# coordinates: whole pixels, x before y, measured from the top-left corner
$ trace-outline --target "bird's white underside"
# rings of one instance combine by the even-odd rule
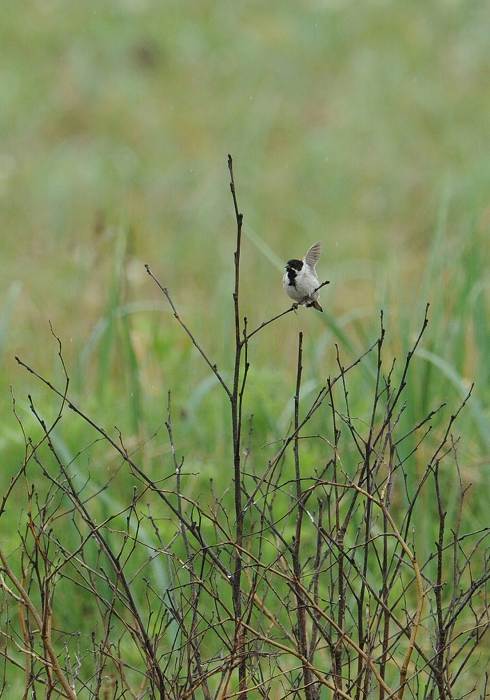
[[[299,303],[302,303],[308,300],[319,300],[319,292],[315,291],[320,284],[315,271],[306,264],[304,264],[302,270],[299,271],[295,279],[295,285],[290,285],[288,276],[286,271],[283,277],[283,285],[286,292],[290,298]]]

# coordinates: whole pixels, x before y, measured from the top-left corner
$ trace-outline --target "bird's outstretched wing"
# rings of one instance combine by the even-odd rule
[[[315,269],[317,263],[320,257],[321,251],[321,246],[320,242],[316,242],[316,243],[312,245],[306,254],[304,260],[309,267]]]

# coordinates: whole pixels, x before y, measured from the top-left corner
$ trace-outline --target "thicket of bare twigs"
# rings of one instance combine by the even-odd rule
[[[453,427],[468,398],[447,418],[445,430],[434,441],[430,425],[440,406],[419,417],[407,431],[401,419],[407,382],[419,380],[412,376],[413,357],[428,324],[427,309],[417,339],[399,367],[385,359],[385,330],[381,316],[379,335],[362,356],[345,364],[338,349],[335,368],[312,400],[301,399],[304,336],[298,335],[293,421],[282,442],[266,454],[255,446],[253,417],[247,407],[247,379],[252,369],[248,354],[255,338],[293,308],[253,328],[241,314],[240,287],[242,217],[237,201],[231,157],[228,162],[236,221],[236,248],[234,258],[234,353],[230,378],[217,367],[180,316],[170,293],[147,268],[169,303],[175,318],[217,379],[228,406],[230,418],[230,467],[206,494],[194,500],[185,494],[189,477],[183,468],[184,445],[175,445],[170,396],[166,426],[173,462],[162,466],[159,478],[151,478],[125,447],[123,436],[96,422],[70,399],[70,384],[60,342],[55,335],[66,383],[60,388],[21,359],[17,361],[50,391],[59,408],[49,424],[31,399],[30,408],[38,423],[38,435],[24,433],[25,456],[0,505],[0,516],[24,495],[22,525],[16,550],[1,549],[3,688],[8,697],[12,670],[23,676],[23,697],[112,698],[219,698],[392,699],[485,697],[490,685],[483,663],[475,670],[489,622],[487,591],[489,577],[488,530],[468,532],[461,527],[466,491],[461,479]],[[96,494],[86,495],[87,485],[66,461],[54,437],[65,413],[70,411],[92,428],[95,438],[107,444],[130,474],[135,486],[124,507],[100,517]],[[365,417],[351,415],[350,384],[358,372],[366,374]],[[69,625],[69,608],[81,605],[94,622],[88,637]],[[434,509],[434,531],[422,532],[416,526],[421,508]],[[459,499],[448,515],[445,487],[448,478],[459,484]]]

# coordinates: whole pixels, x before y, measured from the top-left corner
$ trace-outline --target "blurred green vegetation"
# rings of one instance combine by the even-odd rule
[[[214,380],[172,318],[144,269],[145,262],[171,291],[178,308],[225,374],[230,369],[232,260],[234,225],[225,155],[234,155],[240,205],[246,216],[242,287],[244,310],[253,326],[288,306],[280,282],[283,259],[301,255],[315,239],[324,243],[319,273],[333,282],[322,294],[325,316],[301,311],[263,332],[254,345],[248,405],[263,444],[280,439],[290,419],[297,330],[305,330],[305,397],[335,368],[335,341],[347,359],[356,356],[376,337],[380,308],[384,310],[391,352],[403,356],[422,320],[425,303],[431,301],[430,325],[415,363],[418,379],[410,384],[405,419],[408,425],[445,400],[452,412],[475,379],[475,395],[458,423],[464,483],[476,484],[467,526],[487,525],[490,434],[489,198],[490,178],[489,3],[456,1],[408,2],[320,0],[240,3],[131,0],[73,3],[35,0],[27,5],[5,0],[2,8],[0,78],[0,198],[2,213],[0,308],[2,486],[17,467],[24,442],[11,411],[9,385],[13,386],[20,416],[32,430],[25,397],[29,390],[48,416],[56,411],[52,398],[14,363],[15,353],[62,384],[49,319],[62,340],[74,399],[110,429],[116,423],[148,469],[172,470],[162,426],[168,389],[174,394],[176,440],[189,472],[202,476],[188,482],[190,492],[206,479],[231,475],[228,450],[229,419]],[[90,441],[90,433],[72,416],[60,426],[57,441],[72,456]],[[95,478],[88,458],[78,467],[100,485],[119,468],[106,456]],[[351,396],[359,416],[366,409],[361,380]],[[13,544],[20,514],[9,512],[5,517]],[[113,499],[128,488],[124,479],[114,479]]]
[[[414,409],[441,399],[454,400],[474,378],[478,386],[465,445],[483,473],[479,458],[488,456],[489,379],[488,244],[490,166],[485,147],[490,138],[488,85],[488,3],[432,2],[372,2],[244,3],[156,3],[143,0],[65,5],[54,0],[25,7],[6,1],[1,26],[0,98],[1,102],[0,196],[3,210],[0,345],[3,359],[1,447],[6,450],[16,430],[9,412],[9,383],[21,397],[32,381],[16,368],[12,354],[18,353],[46,372],[52,370],[56,349],[49,332],[48,318],[62,338],[67,361],[84,403],[100,408],[117,400],[120,417],[135,427],[153,416],[168,388],[189,399],[192,414],[205,411],[203,397],[211,385],[205,366],[182,372],[183,359],[193,354],[144,271],[146,261],[170,289],[185,319],[206,336],[206,346],[221,365],[229,344],[231,261],[233,224],[225,161],[228,150],[234,154],[246,235],[243,283],[244,309],[253,324],[284,307],[279,268],[285,258],[300,254],[317,238],[325,247],[319,271],[333,282],[323,295],[327,318],[305,314],[284,320],[257,348],[254,359],[261,372],[256,392],[269,397],[270,416],[288,399],[296,329],[304,325],[309,337],[310,369],[316,379],[330,372],[332,341],[335,337],[346,351],[357,352],[372,336],[381,307],[397,351],[404,347],[419,322],[426,301],[431,301],[431,325],[420,361],[426,375]]]

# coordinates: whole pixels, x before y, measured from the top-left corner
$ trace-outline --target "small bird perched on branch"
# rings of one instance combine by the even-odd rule
[[[294,300],[297,305],[304,305],[307,307],[312,307],[321,312],[324,311],[319,303],[319,289],[321,285],[316,272],[316,265],[319,259],[321,251],[321,244],[318,242],[312,245],[302,260],[296,259],[292,259],[288,261],[285,267],[285,272],[283,276],[283,286],[288,296]]]

